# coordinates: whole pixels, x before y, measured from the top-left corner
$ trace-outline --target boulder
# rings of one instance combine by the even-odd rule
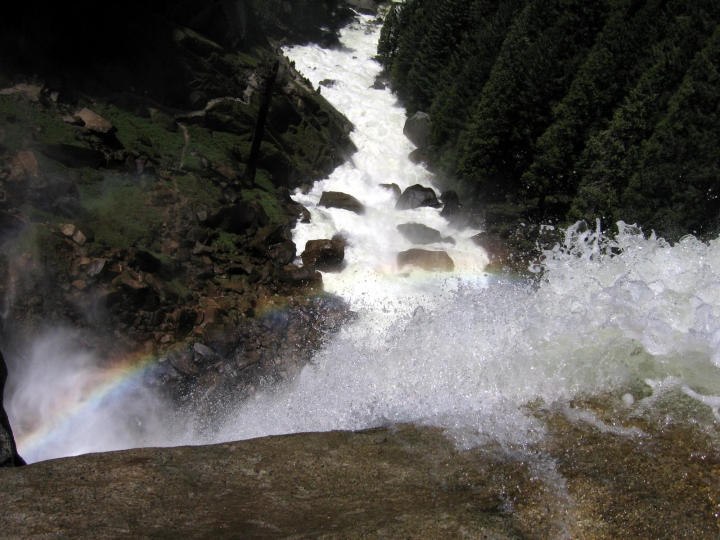
[[[459,214],[461,206],[457,193],[451,189],[442,193],[440,199],[443,204],[443,208],[440,215],[448,219],[455,217]]]
[[[400,187],[395,183],[383,183],[378,185],[386,189],[391,190],[395,194],[396,198],[400,197],[402,192],[401,191]]]
[[[360,215],[364,214],[365,209],[363,204],[351,195],[342,192],[326,191],[322,193],[319,205],[329,208],[338,208],[348,210]]]
[[[325,239],[311,240],[306,243],[302,258],[304,267],[327,272],[334,272],[339,271],[343,268],[345,240],[341,235],[335,235],[331,240]]]
[[[406,120],[403,130],[404,135],[419,148],[424,148],[428,147],[430,142],[431,124],[430,115],[422,111],[418,111]]]
[[[454,268],[454,262],[445,251],[433,251],[413,248],[399,253],[397,257],[398,266],[401,268],[408,265],[418,267],[430,271],[452,271]]]
[[[310,286],[322,284],[322,274],[319,272],[313,269],[305,267],[299,267],[293,264],[284,266],[279,275],[280,280],[281,282],[296,286]]]
[[[500,236],[486,232],[482,232],[472,237],[473,242],[485,250],[488,256],[489,260],[491,266],[501,266],[510,260],[510,251],[505,241]]]
[[[8,373],[2,354],[0,352],[0,467],[4,467],[24,465],[24,460],[18,455],[11,427],[6,413],[3,407],[3,392]]]
[[[75,117],[82,121],[84,127],[90,131],[102,134],[106,134],[114,130],[114,128],[112,124],[104,118],[88,108],[83,108],[74,113]]]
[[[434,207],[439,207],[440,204],[433,189],[425,187],[419,184],[415,184],[415,185],[408,187],[400,196],[396,204],[396,209],[401,210],[412,209],[425,206]]]
[[[397,226],[397,230],[407,239],[414,244],[426,244],[442,242],[453,243],[454,245],[454,240],[449,237],[443,237],[439,231],[419,223],[405,223]]]
[[[283,266],[292,263],[296,255],[296,247],[293,241],[285,241],[270,246],[268,250],[270,257],[280,265]]]

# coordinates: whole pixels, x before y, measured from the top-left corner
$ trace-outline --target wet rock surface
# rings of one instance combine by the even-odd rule
[[[694,439],[678,428],[664,427],[665,436],[645,440],[599,432],[585,423],[574,424],[553,413],[545,448],[502,450],[493,446],[460,451],[439,430],[406,425],[362,431],[288,435],[212,446],[132,450],[49,461],[17,469],[0,469],[0,503],[5,510],[0,516],[1,533],[10,537],[54,535],[95,538],[177,536],[247,537],[252,536],[287,537],[321,536],[351,538],[378,536],[390,538],[425,537],[525,538],[714,537],[718,534],[717,506],[720,496],[717,480],[720,463],[708,440]],[[604,460],[592,458],[601,452]]]
[[[425,244],[445,242],[448,243],[454,243],[454,240],[450,237],[443,237],[439,231],[419,223],[405,223],[397,226],[398,231],[407,239],[413,243],[418,244]]]
[[[340,235],[336,235],[331,239],[321,239],[308,241],[302,254],[303,265],[308,268],[316,269],[321,271],[332,272],[340,271],[343,266],[346,240]]]
[[[401,194],[396,203],[396,209],[403,210],[412,209],[425,206],[434,207],[442,206],[437,199],[435,192],[432,188],[425,187],[419,184],[414,185],[409,187]]]
[[[454,268],[454,263],[450,256],[444,251],[436,251],[414,248],[399,253],[397,257],[398,266],[402,268],[406,266],[413,266],[430,271],[452,271]]]
[[[321,198],[318,204],[328,208],[336,208],[343,209],[362,215],[365,211],[364,205],[351,195],[342,192],[326,191],[322,193]]]

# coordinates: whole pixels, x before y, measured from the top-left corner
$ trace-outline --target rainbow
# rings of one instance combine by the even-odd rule
[[[20,454],[29,462],[38,461],[37,456],[45,454],[44,449],[54,441],[71,432],[76,427],[78,422],[100,409],[110,401],[118,399],[123,395],[138,387],[144,374],[157,363],[157,357],[135,353],[99,372],[87,381],[88,388],[79,399],[73,396],[58,397],[54,407],[53,414],[43,419],[40,423],[29,430],[16,433],[16,443]]]

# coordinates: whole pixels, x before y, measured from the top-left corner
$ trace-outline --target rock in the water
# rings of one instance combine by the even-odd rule
[[[510,252],[506,243],[497,235],[486,232],[482,232],[472,237],[473,242],[484,249],[487,253],[489,260],[491,266],[501,266],[506,263],[507,263],[510,257]]]
[[[383,183],[379,186],[386,189],[391,190],[395,194],[396,198],[400,197],[402,192],[401,191],[400,187],[395,183]]]
[[[348,210],[360,215],[364,214],[365,209],[363,204],[359,202],[356,198],[348,194],[342,192],[326,191],[322,193],[319,205],[329,208],[338,208]]]
[[[333,79],[324,79],[319,82],[319,85],[327,88],[331,88],[337,84],[337,81]]]
[[[343,265],[344,257],[345,239],[336,234],[331,240],[325,239],[311,240],[306,243],[302,258],[304,267],[329,272],[341,271]]]
[[[439,207],[440,204],[433,189],[425,187],[419,184],[415,184],[415,185],[408,187],[400,196],[396,204],[396,209],[403,210],[408,209],[412,209],[425,206],[434,207]]]
[[[421,111],[418,111],[406,120],[403,130],[404,135],[419,148],[426,148],[430,142],[431,120],[429,114]]]
[[[450,242],[451,239],[442,237],[441,233],[435,229],[419,223],[405,223],[397,226],[398,231],[407,239],[414,244],[426,244],[440,242]]]
[[[398,267],[411,266],[415,266],[430,271],[452,271],[454,268],[454,262],[445,251],[433,251],[416,248],[401,252],[397,256]]]
[[[443,204],[443,208],[441,212],[441,216],[449,219],[455,217],[460,211],[461,206],[458,195],[454,190],[449,190],[442,193],[440,199]]]
[[[18,455],[11,427],[6,413],[3,407],[3,392],[8,372],[1,352],[0,354],[0,467],[17,466],[25,464],[24,460]]]

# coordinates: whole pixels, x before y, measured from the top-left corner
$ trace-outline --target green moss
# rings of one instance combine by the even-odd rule
[[[233,254],[238,252],[237,243],[239,239],[238,235],[224,231],[219,231],[212,243],[212,247],[217,250]]]
[[[188,155],[195,153],[203,156],[213,164],[227,163],[232,161],[233,149],[237,147],[242,147],[249,144],[246,137],[240,135],[224,132],[214,131],[195,125],[187,126],[190,139],[187,151]]]
[[[172,280],[165,283],[167,291],[172,295],[176,296],[180,300],[186,300],[192,298],[192,291],[179,279],[177,278]]]
[[[186,174],[175,178],[176,184],[182,196],[190,200],[202,203],[213,203],[219,200],[222,195],[221,189],[211,181],[200,177],[194,174]]]
[[[180,130],[172,131],[168,129],[168,117],[164,115],[153,115],[149,118],[144,118],[110,105],[101,109],[99,113],[112,123],[117,129],[116,136],[127,150],[133,151],[149,156],[163,167],[174,168],[179,165],[181,153],[185,143],[183,134]]]
[[[285,222],[288,216],[282,203],[273,193],[269,193],[262,189],[249,189],[241,191],[241,198],[246,201],[255,200],[261,205],[271,222],[279,224]],[[267,176],[267,171],[261,171]]]
[[[0,117],[5,135],[4,145],[13,152],[23,147],[23,139],[31,138],[37,141],[48,144],[72,144],[83,146],[76,139],[76,128],[62,120],[57,113],[44,107],[38,103],[31,102],[22,96],[16,95],[0,95]]]
[[[151,247],[157,237],[157,233],[164,217],[160,209],[150,205],[148,194],[148,186],[141,183],[134,183],[117,176],[111,176],[102,183],[89,186],[80,186],[80,201],[88,212],[88,217],[82,222],[81,227],[88,227],[94,234],[96,244],[100,247],[112,248],[139,245]]]

